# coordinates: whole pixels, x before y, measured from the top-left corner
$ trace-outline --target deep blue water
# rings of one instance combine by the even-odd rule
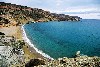
[[[78,22],[70,22],[66,21],[58,22],[56,21],[40,23],[34,23],[26,24],[24,28],[25,28],[26,33],[28,37],[35,46],[35,47],[54,58],[63,57],[74,57],[77,51],[80,51],[81,53],[82,54],[90,56],[100,56],[100,20],[90,19],[84,19]]]

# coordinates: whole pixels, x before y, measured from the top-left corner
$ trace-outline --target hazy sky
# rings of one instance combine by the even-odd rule
[[[27,6],[35,8],[39,8],[53,12],[59,13],[72,14],[70,13],[76,14],[78,13],[81,14],[85,13],[83,14],[94,13],[100,13],[100,0],[0,0],[1,2],[5,2],[15,4]],[[99,14],[98,16],[100,17]]]

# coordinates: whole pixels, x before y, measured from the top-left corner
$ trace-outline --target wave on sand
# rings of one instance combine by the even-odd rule
[[[23,32],[23,38],[25,42],[26,42],[32,47],[36,50],[36,52],[49,59],[53,60],[53,58],[46,54],[42,51],[37,49],[34,45],[35,44],[32,44],[30,40],[28,38],[24,29],[24,25],[23,24],[21,28]]]

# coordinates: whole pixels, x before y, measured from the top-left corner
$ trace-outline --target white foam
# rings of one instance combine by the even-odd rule
[[[37,53],[41,54],[43,56],[52,60],[53,60],[53,58],[46,54],[42,51],[37,49],[34,45],[35,44],[32,44],[30,40],[28,38],[24,29],[24,24],[21,28],[23,32],[23,38],[29,45],[35,49]]]

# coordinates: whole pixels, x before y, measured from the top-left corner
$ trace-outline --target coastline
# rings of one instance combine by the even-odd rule
[[[28,7],[27,2],[26,3],[23,2],[20,4],[16,5],[16,3],[11,4],[9,0],[9,3],[5,3],[8,1],[2,2],[1,0],[0,5],[0,28],[0,67],[100,67],[100,57],[97,57],[100,55],[99,48],[100,44],[99,39],[100,41],[99,36],[100,31],[99,28],[99,21],[92,21],[96,19],[94,19],[88,23],[88,20],[90,20],[90,19],[86,19],[86,23],[85,24],[81,23],[79,23],[82,22],[83,22],[81,17],[78,17],[81,15],[73,15],[71,16],[65,13],[65,14],[56,13],[58,12],[52,13],[49,11],[44,10],[40,8],[34,8]],[[47,38],[37,35],[39,34],[39,33],[36,33],[33,35],[31,35],[33,38],[33,40],[31,40],[31,39],[28,34],[29,33],[31,34],[35,32],[32,30],[28,31],[31,27],[28,29],[26,26],[26,24],[35,23],[46,23],[50,21],[50,22],[55,21],[59,22],[63,21],[67,21],[71,23],[71,24],[66,24],[67,30],[64,27],[65,24],[61,24],[57,23],[60,25],[55,24],[51,24],[56,28],[57,25],[57,28],[58,29],[52,30],[54,29],[53,26],[49,32],[49,33],[45,32],[43,33],[47,33],[48,36],[51,37],[52,41]],[[46,30],[45,24],[41,26],[45,27],[43,28],[39,25],[35,27],[40,27],[41,29],[37,29],[35,30],[41,31],[40,32],[41,35],[41,32],[45,28]],[[55,35],[55,34],[63,35],[62,37],[58,37],[58,35],[57,35],[54,37],[52,37],[49,35],[52,31],[56,33],[52,33]],[[39,45],[39,48],[37,48],[38,44],[35,44],[33,41],[34,40],[41,45]],[[43,47],[44,51],[40,50],[38,49]],[[86,15],[87,13],[82,17],[88,18]],[[47,54],[51,53],[52,53],[51,55],[52,57],[51,57]],[[70,55],[74,56],[72,57],[67,57]],[[97,17],[91,14],[90,18],[92,16]],[[34,38],[39,39],[38,41],[34,39]],[[50,26],[48,26],[48,29],[50,29]],[[77,4],[80,6],[83,6],[79,4]],[[74,27],[73,23],[75,23],[75,25]],[[56,60],[56,58],[56,55],[58,56]],[[73,53],[74,53],[74,55],[70,54]],[[52,50],[50,49],[55,48]],[[25,4],[23,5],[22,5],[23,3]],[[45,4],[43,3],[42,3],[43,5]],[[41,3],[40,6],[42,6]],[[55,9],[57,7],[56,5]],[[71,6],[67,7],[70,8],[70,7]],[[33,32],[29,32],[31,31],[33,31]],[[65,42],[63,41],[64,39],[65,41]],[[48,52],[49,50],[51,52]],[[90,56],[90,57],[88,56],[89,54]],[[54,56],[55,58],[52,58]],[[98,24],[93,24],[96,23]],[[35,36],[37,37],[33,37],[34,36]],[[55,40],[58,39],[60,40]],[[82,50],[82,55],[81,53]],[[47,51],[48,53],[46,54]],[[31,1],[30,3],[32,3]],[[34,1],[33,3],[35,3]],[[77,23],[75,22],[79,22]],[[56,31],[55,30],[57,30],[57,32]],[[46,36],[45,34],[44,36]],[[50,41],[50,45],[49,43]],[[61,47],[60,45],[61,43]],[[54,54],[53,52],[54,50]],[[75,53],[76,51],[76,55]],[[68,56],[66,56],[67,54]],[[95,6],[95,3],[94,4]],[[26,7],[25,5],[26,4]],[[63,34],[64,33],[66,34]],[[54,39],[54,42],[53,40]],[[41,41],[43,42],[40,42]],[[75,44],[77,45],[74,45]],[[70,48],[71,47],[73,48]],[[67,49],[68,48],[70,49]],[[84,54],[86,55],[83,55]],[[91,56],[92,55],[94,56]]]
[[[28,38],[25,37],[24,33],[26,34],[24,30],[24,33],[23,33],[24,28],[23,27],[24,25],[23,26],[12,26],[12,25],[8,27],[0,27],[0,32],[5,33],[5,36],[14,36],[15,39],[17,40],[24,40],[25,43],[25,45],[24,44],[22,49],[24,53],[23,55],[23,60],[24,60],[21,64],[18,64],[19,66],[21,66],[21,64],[23,65],[25,65],[25,63],[29,62],[31,59],[37,59],[37,58],[40,58],[40,59],[45,59],[45,58],[52,59],[50,57],[48,58],[48,56],[46,56],[45,52],[43,55],[42,52],[39,52],[37,48],[34,49],[34,45],[33,44],[32,45]],[[23,28],[23,29],[22,29]],[[24,36],[23,35],[24,35]],[[25,38],[26,38],[26,39]],[[28,40],[28,41],[27,40]],[[44,56],[45,55],[45,56]]]
[[[80,66],[87,66],[85,67],[92,66],[97,67],[98,66],[99,67],[100,66],[99,62],[100,64],[100,59],[99,61],[100,57],[95,56],[93,57],[89,57],[85,55],[83,56],[80,55],[80,52],[77,52],[77,57],[75,58],[68,58],[66,57],[56,59],[58,60],[53,59],[55,60],[47,59],[47,57],[43,58],[45,57],[41,54],[40,54],[37,52],[36,51],[34,48],[34,47],[31,46],[35,46],[31,43],[30,45],[29,42],[27,44],[26,40],[27,42],[27,38],[25,41],[25,45],[23,47],[24,54],[23,59],[24,61],[21,63],[14,65],[14,64],[10,66],[13,67],[25,67],[25,64],[26,66],[29,62],[30,63],[34,64],[35,63],[30,61],[33,59],[34,61],[34,59],[38,61],[38,59],[40,63],[42,59],[43,60],[45,64],[46,65],[42,65],[37,63],[38,67],[50,67],[55,66],[53,67],[57,66],[56,67],[62,66],[62,65],[66,67],[73,66],[77,67]],[[7,29],[8,27],[5,28],[5,27],[1,29],[0,27],[1,33],[3,29],[3,33],[4,32],[12,30],[15,30],[12,32],[8,34],[12,35],[16,34],[14,35],[17,35],[15,37],[16,39],[20,39],[23,40],[24,39],[26,34],[24,28],[23,29],[24,26],[25,25],[21,26],[17,26],[19,27],[13,26],[13,27],[12,29],[12,25],[9,29],[10,30]],[[14,27],[16,29],[13,29]],[[36,65],[31,65],[34,66]],[[9,33],[5,33],[7,34]],[[28,49],[27,47],[28,45]]]
[[[37,51],[35,52],[39,54],[37,55],[41,55],[44,56],[40,58],[44,58],[43,57],[53,60],[55,60],[53,58],[46,54],[42,51],[38,49],[33,45],[35,44],[32,44],[30,40],[28,38],[25,31],[24,26],[25,24],[21,26],[22,34],[22,39],[28,44],[30,49],[32,50],[33,50]],[[32,52],[34,51],[30,51]],[[34,49],[32,49],[32,48],[33,48]]]

